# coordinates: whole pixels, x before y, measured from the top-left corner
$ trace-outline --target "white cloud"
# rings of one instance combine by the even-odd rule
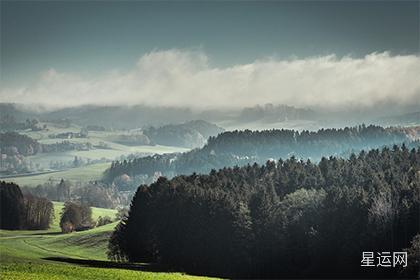
[[[250,64],[236,65],[226,68],[214,68],[209,66],[207,55],[202,52],[169,50],[151,52],[141,57],[134,68],[125,72],[114,71],[94,78],[86,78],[73,73],[60,73],[53,69],[46,71],[35,84],[18,88],[0,89],[0,101],[33,104],[40,104],[63,107],[87,104],[114,105],[126,105],[141,104],[155,106],[174,106],[200,108],[222,108],[250,106],[267,103],[292,105],[301,107],[344,108],[370,107],[379,104],[412,105],[420,105],[420,57],[415,55],[393,56],[388,53],[374,53],[361,58],[326,56],[287,60],[266,59],[256,61]]]

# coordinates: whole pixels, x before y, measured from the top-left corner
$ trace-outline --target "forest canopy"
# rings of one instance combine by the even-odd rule
[[[310,159],[317,162],[324,156],[334,155],[335,156],[348,157],[351,153],[376,148],[411,142],[411,138],[402,130],[396,129],[389,129],[378,126],[369,126],[361,125],[353,127],[347,127],[339,129],[321,129],[317,131],[300,131],[280,129],[257,131],[245,130],[224,132],[215,137],[210,137],[207,143],[203,148],[180,154],[158,155],[113,162],[111,167],[105,172],[104,180],[109,183],[114,182],[118,185],[119,178],[124,175],[128,175],[131,179],[141,176],[151,178],[157,173],[167,177],[171,177],[182,174],[207,173],[214,169],[219,169],[225,167],[242,166],[256,162],[262,164],[271,159],[287,158],[294,156],[299,159]],[[419,142],[413,142],[415,147]]]
[[[144,185],[139,187],[133,199],[128,217],[122,220],[111,237],[109,245],[109,257],[115,260],[135,262],[156,262],[178,270],[216,276],[234,277],[412,277],[418,273],[418,268],[411,266],[404,270],[394,268],[367,270],[360,266],[362,251],[408,251],[418,255],[419,224],[420,198],[420,149],[409,149],[404,145],[353,154],[347,159],[334,157],[322,158],[317,164],[292,157],[286,160],[269,161],[264,165],[257,164],[214,170],[206,175],[177,176],[170,180],[162,177],[149,186]]]

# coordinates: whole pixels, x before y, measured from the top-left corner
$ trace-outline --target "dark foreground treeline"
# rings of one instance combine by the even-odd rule
[[[139,187],[133,199],[128,217],[120,223],[111,237],[109,245],[109,258],[117,260],[139,262],[155,262],[166,265],[173,269],[206,275],[234,277],[273,277],[277,278],[298,277],[415,277],[418,273],[418,257],[420,253],[419,217],[420,205],[420,149],[394,148],[375,149],[344,159],[334,157],[324,158],[317,164],[292,158],[285,161],[269,162],[262,166],[256,165],[222,169],[206,175],[177,176],[171,180],[162,177],[152,185]],[[408,251],[409,266],[405,269],[376,267],[372,268],[361,267],[362,252]]]
[[[45,198],[37,197],[27,193],[23,194],[19,186],[13,183],[8,183],[0,180],[0,229],[15,230],[41,230],[48,229],[55,215],[53,203]],[[92,217],[92,210],[88,205],[78,202],[66,201],[60,215],[60,227],[63,233],[69,233],[75,231],[81,231],[90,229],[96,226],[100,226],[114,222],[113,218],[107,216],[99,217],[95,222]],[[121,208],[116,218],[120,219],[127,214]]]
[[[347,156],[351,153],[366,150],[410,142],[410,138],[401,130],[393,128],[389,129],[378,126],[369,126],[361,125],[354,127],[348,127],[340,129],[321,129],[315,132],[305,131],[300,132],[292,130],[236,131],[222,133],[215,137],[210,137],[207,144],[203,148],[180,154],[157,155],[134,159],[129,161],[119,161],[113,162],[111,168],[105,172],[104,180],[110,183],[120,176],[126,174],[132,178],[139,175],[151,177],[157,172],[168,177],[172,177],[176,175],[198,173],[207,173],[211,170],[225,167],[242,166],[256,162],[262,164],[269,159],[288,158],[293,155],[298,158],[310,159],[318,161],[323,156],[333,155],[338,156]]]
[[[54,210],[52,202],[47,199],[34,196],[29,194],[23,195],[18,185],[1,181],[0,184],[0,229],[17,230],[21,229],[36,230],[49,228],[51,222],[54,216]]]

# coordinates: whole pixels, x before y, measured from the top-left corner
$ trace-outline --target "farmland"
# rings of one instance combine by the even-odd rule
[[[120,136],[134,135],[138,135],[140,132],[132,131],[95,131],[89,132],[88,136],[81,138],[72,137],[68,139],[58,138],[53,138],[57,135],[64,133],[78,133],[82,128],[73,124],[70,127],[62,128],[53,123],[41,123],[49,128],[39,131],[23,130],[18,133],[24,134],[36,140],[41,144],[52,144],[65,142],[77,144],[89,144],[91,148],[82,150],[78,149],[53,152],[43,152],[28,156],[27,159],[35,165],[39,166],[39,171],[32,174],[22,174],[9,176],[5,176],[3,180],[16,183],[22,186],[28,186],[33,187],[51,180],[55,182],[64,179],[73,182],[87,182],[101,179],[103,173],[110,165],[113,160],[119,159],[130,155],[143,156],[155,154],[161,154],[187,151],[188,149],[180,147],[157,145],[147,145],[141,144],[125,145],[117,143]],[[77,166],[73,164],[75,159],[82,163]]]
[[[4,180],[15,183],[22,186],[35,186],[46,182],[49,180],[58,181],[62,178],[73,182],[77,182],[81,181],[83,182],[95,180],[100,179],[104,170],[110,166],[110,163],[100,163],[76,168],[72,168],[67,170],[37,175],[14,177],[10,177]]]

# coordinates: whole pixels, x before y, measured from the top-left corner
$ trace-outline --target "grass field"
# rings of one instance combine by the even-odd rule
[[[99,208],[95,207],[91,207],[92,211],[92,216],[93,220],[97,220],[100,216],[105,217],[103,216],[108,216],[113,219],[114,219],[117,212],[116,210],[112,209]],[[57,229],[58,231],[59,221],[59,217],[63,207],[64,207],[64,203],[62,202],[54,202],[54,212],[55,216],[53,222],[51,226],[51,230]]]
[[[0,267],[1,279],[119,279],[199,279],[200,277],[189,276],[181,273],[155,272],[155,268],[143,264],[119,265],[106,260],[106,249],[109,236],[117,222],[86,231],[67,234],[61,234],[58,227],[59,214],[64,203],[54,203],[56,217],[50,229],[43,231],[12,231],[0,230]],[[107,215],[113,217],[115,210],[96,208],[92,209],[94,220],[98,217]]]
[[[178,147],[166,146],[158,145],[150,146],[152,145],[129,146],[108,142],[109,149],[102,149],[96,148],[91,150],[85,151],[76,151],[78,150],[64,152],[52,153],[41,153],[33,156],[27,157],[32,161],[39,163],[43,166],[48,166],[51,161],[61,161],[65,162],[72,161],[75,156],[80,157],[85,159],[96,160],[103,159],[112,160],[119,159],[120,156],[134,154],[138,153],[146,155],[157,154],[161,154],[187,151],[189,149]],[[73,139],[72,142],[92,142],[89,140]],[[60,142],[59,140],[55,139],[47,139],[53,143]]]
[[[100,179],[102,177],[103,173],[110,165],[110,163],[97,163],[99,164],[94,164],[62,171],[51,173],[36,175],[17,177],[13,177],[1,179],[8,182],[13,182],[21,186],[35,186],[46,182],[51,179],[57,181],[64,179],[74,182],[82,181],[83,182],[91,181]]]

